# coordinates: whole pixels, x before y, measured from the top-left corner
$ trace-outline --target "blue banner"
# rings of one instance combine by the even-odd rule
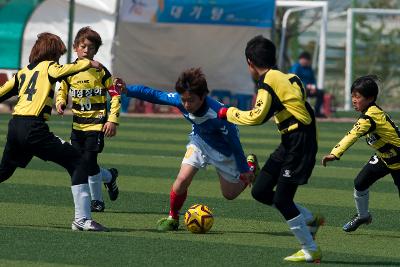
[[[156,1],[146,0],[125,0],[121,7],[122,16],[124,20],[140,22],[178,23],[195,24],[215,24],[228,25],[247,26],[266,27],[271,28],[273,25],[275,10],[275,0],[160,0]]]

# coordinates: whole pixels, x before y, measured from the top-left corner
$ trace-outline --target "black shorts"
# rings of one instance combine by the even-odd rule
[[[82,153],[84,152],[82,151],[87,151],[101,153],[104,147],[104,132],[100,131],[85,131],[75,130],[73,129],[71,133],[71,144]]]
[[[363,191],[368,189],[371,185],[381,178],[382,178],[390,173],[396,186],[399,187],[400,185],[400,170],[394,170],[387,167],[387,166],[378,156],[374,155],[370,159],[368,163],[364,166],[357,176],[354,181],[354,185],[357,191]]]
[[[10,165],[25,168],[32,158],[34,156],[46,161],[52,161],[61,165],[69,170],[73,170],[80,162],[80,153],[68,143],[56,136],[50,131],[48,126],[43,119],[35,117],[14,117],[9,122],[8,128],[7,141],[4,150],[2,161],[2,166],[6,167]]]
[[[318,148],[314,124],[295,131],[284,134],[283,133],[281,143],[279,146],[270,156],[263,168],[264,171],[275,177],[277,182],[292,183],[300,185],[308,183],[308,180],[312,173],[316,160],[316,155]]]

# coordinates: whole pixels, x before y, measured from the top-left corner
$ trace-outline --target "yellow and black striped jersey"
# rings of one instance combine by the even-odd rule
[[[359,137],[366,136],[366,143],[377,151],[377,155],[384,161],[389,168],[394,169],[400,169],[400,133],[398,128],[386,113],[374,103],[369,106],[367,110],[361,114],[359,118],[353,127],[333,149],[330,153],[339,159],[347,149],[357,141]]]
[[[31,64],[18,71],[15,76],[0,87],[0,102],[5,100],[14,95],[18,95],[18,101],[14,109],[13,115],[24,116],[33,116],[43,118],[47,121],[51,114],[54,92],[55,83],[63,78],[67,76],[88,68],[90,65],[90,60],[85,60],[70,64],[60,65],[53,61],[43,61],[37,64]]]
[[[90,68],[85,71],[80,72],[63,80],[57,94],[56,102],[57,106],[61,103],[66,104],[68,93],[72,99],[73,125],[73,129],[84,131],[101,131],[104,124],[108,121],[118,123],[120,111],[121,103],[120,95],[113,96],[111,99],[111,105],[109,115],[107,109],[107,96],[108,88],[113,85],[113,80],[109,71],[104,67],[100,71],[94,68]]]
[[[254,108],[249,111],[242,111],[234,107],[230,107],[227,112],[227,118],[230,122],[241,125],[256,125],[261,124],[267,121],[273,116],[280,132],[283,134],[299,128],[301,124],[306,125],[310,125],[313,119],[313,113],[308,110],[306,106],[306,97],[304,88],[299,78],[293,74],[285,74],[277,70],[270,70],[261,76],[258,85],[258,92]]]

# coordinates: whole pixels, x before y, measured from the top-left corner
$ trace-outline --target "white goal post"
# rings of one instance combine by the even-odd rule
[[[283,51],[285,44],[285,38],[286,24],[290,13],[307,9],[316,8],[322,8],[321,25],[320,24],[319,44],[318,65],[317,84],[318,88],[324,88],[325,73],[326,49],[326,39],[328,16],[328,1],[292,1],[276,0],[276,7],[296,7],[287,10],[283,18],[282,25],[282,33],[279,53],[278,57],[278,61],[280,66],[282,65],[283,55]]]

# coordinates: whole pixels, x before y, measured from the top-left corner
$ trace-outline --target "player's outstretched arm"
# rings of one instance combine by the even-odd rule
[[[53,78],[60,78],[64,76],[68,76],[73,74],[87,69],[91,67],[99,67],[98,64],[102,65],[99,62],[95,61],[91,61],[87,59],[83,59],[77,61],[73,63],[61,65],[55,62],[52,62],[49,67],[48,72],[49,76]],[[94,62],[93,64],[91,63]]]
[[[177,106],[181,105],[181,102],[179,94],[175,93],[166,92],[148,87],[144,85],[128,85],[126,88],[127,93],[125,94],[129,97],[133,97],[139,99],[156,104],[164,105]]]

